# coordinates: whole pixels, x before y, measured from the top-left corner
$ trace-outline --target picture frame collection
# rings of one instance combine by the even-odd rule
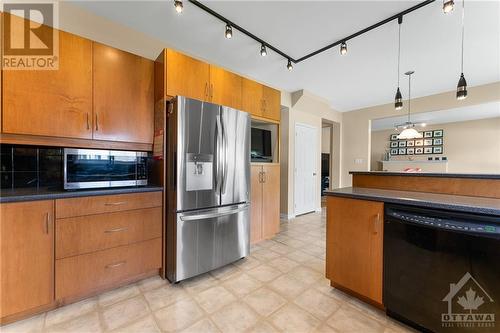
[[[409,155],[419,155],[442,154],[444,153],[444,130],[431,130],[421,132],[423,137],[421,139],[401,140],[397,138],[398,134],[391,134],[389,146],[390,150],[390,155],[394,156]]]

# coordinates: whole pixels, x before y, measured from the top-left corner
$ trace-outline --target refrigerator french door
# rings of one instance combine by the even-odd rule
[[[173,282],[177,282],[223,266],[248,255],[249,251],[249,227],[250,142],[250,118],[248,113],[214,104],[178,96],[174,102],[168,105],[167,116],[167,163],[166,174],[167,184],[166,217],[166,244],[165,251],[166,277]]]

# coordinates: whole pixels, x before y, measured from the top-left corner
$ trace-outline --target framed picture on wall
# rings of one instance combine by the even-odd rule
[[[391,141],[390,143],[390,147],[393,148],[397,148],[398,146],[398,142],[396,141]]]
[[[425,139],[426,138],[432,138],[433,136],[433,131],[425,131],[423,135]]]
[[[437,146],[439,147],[433,147],[433,154],[442,154],[443,152],[443,147],[441,146]]]
[[[433,137],[443,137],[443,130],[434,130],[433,133]]]
[[[406,146],[409,147],[414,147],[415,143],[413,140],[409,140],[407,141],[406,142]]]
[[[399,141],[399,142],[398,146],[401,147],[406,147],[406,141]]]
[[[407,148],[406,150],[406,154],[409,155],[414,155],[415,153],[415,148]]]
[[[423,146],[424,140],[422,139],[417,139],[419,140],[415,140],[415,146]]]
[[[398,140],[398,134],[391,134],[390,137],[390,141],[394,141]]]
[[[431,139],[424,139],[424,146],[432,146],[433,142],[433,140]]]
[[[432,154],[433,152],[433,148],[431,147],[425,147],[424,150],[424,154]]]
[[[395,149],[391,149],[390,151],[390,155],[394,156],[397,155],[398,155],[398,150],[397,148]]]
[[[423,149],[422,147],[419,147],[415,148],[415,152],[416,156],[418,154],[423,154]]]
[[[433,139],[433,144],[434,146],[438,146],[443,145],[443,139],[441,138],[437,138]]]
[[[399,155],[406,155],[406,148],[399,148],[398,156]]]

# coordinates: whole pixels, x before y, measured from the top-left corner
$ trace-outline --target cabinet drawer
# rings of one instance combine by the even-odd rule
[[[56,218],[63,218],[81,216],[113,212],[144,208],[161,207],[162,203],[162,192],[147,192],[143,193],[126,194],[112,195],[96,196],[62,199],[56,200]]]
[[[162,214],[161,207],[152,208],[75,217],[60,219],[56,219],[56,258],[58,259],[92,252],[160,237],[162,236]]]
[[[126,279],[157,269],[161,267],[162,250],[161,237],[151,240],[92,253],[56,260],[56,266],[55,270],[56,280],[56,299],[62,299],[68,297],[75,297],[84,295],[112,285]]]

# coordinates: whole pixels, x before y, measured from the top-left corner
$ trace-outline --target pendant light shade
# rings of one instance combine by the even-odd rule
[[[232,28],[231,25],[227,24],[226,23],[225,32],[225,36],[227,39],[231,39],[233,34],[232,32]]]
[[[395,109],[397,110],[401,110],[403,107],[402,95],[399,87],[398,86],[397,91],[395,97]]]
[[[452,12],[454,8],[454,1],[452,0],[443,0],[443,12],[446,14]]]
[[[420,133],[415,129],[412,127],[413,128],[408,128],[403,130],[397,137],[399,139],[418,139],[423,137],[422,133]]]
[[[457,100],[462,100],[466,98],[467,98],[467,85],[466,80],[463,73],[462,72],[458,82],[456,96]]]

